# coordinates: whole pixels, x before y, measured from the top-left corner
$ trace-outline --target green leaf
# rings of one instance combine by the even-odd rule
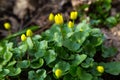
[[[18,47],[21,51],[23,53],[25,53],[27,51],[28,47],[26,43],[23,44]]]
[[[106,21],[107,26],[111,28],[117,24],[117,21],[115,17],[111,16],[107,18]]]
[[[100,30],[101,29],[95,28],[93,29],[91,29],[90,36],[90,38],[89,39],[91,44],[96,47],[97,46],[101,45],[103,43],[104,37]]]
[[[43,37],[41,35],[37,35],[37,34],[33,36],[32,39],[35,40],[39,40]]]
[[[39,49],[47,49],[48,47],[48,42],[46,40],[42,40],[44,41],[41,41],[39,45]]]
[[[68,74],[64,76],[63,80],[78,80],[78,78],[76,77],[74,77],[69,74],[68,76]]]
[[[42,34],[45,40],[47,40],[49,42],[53,41],[54,43],[55,41],[55,45],[60,46],[62,46],[62,35],[60,30],[60,26],[55,24],[48,30],[47,30]]]
[[[105,58],[111,57],[115,55],[117,53],[117,49],[113,47],[108,47],[102,46],[102,56]]]
[[[93,28],[92,30],[91,28],[90,34],[91,36],[98,37],[102,35],[102,34],[99,28]]]
[[[44,63],[44,61],[41,57],[40,59],[34,59],[31,63],[31,68],[36,69],[42,67]]]
[[[74,32],[73,33],[73,28],[69,28],[68,25],[69,24],[64,24],[62,28],[62,33],[64,34],[64,38],[69,38]]]
[[[62,62],[59,62],[54,66],[53,71],[54,73],[56,70],[57,69],[61,69],[62,71],[62,75],[66,74],[66,73],[70,68],[70,64],[64,61],[60,61]]]
[[[51,75],[47,75],[45,79],[43,80],[52,80]]]
[[[7,61],[6,61],[2,58],[0,58],[0,62],[1,66],[6,65]]]
[[[83,50],[82,51],[86,54],[91,57],[95,57],[94,56],[96,52],[96,49],[94,45],[89,42],[89,43],[86,42],[83,47]]]
[[[54,50],[50,50],[47,52],[46,53],[44,57],[47,64],[49,64],[55,60],[57,55]]]
[[[6,51],[3,56],[5,64],[4,62],[3,66],[4,65],[9,61],[11,60],[9,59],[11,59],[13,55],[10,51]]]
[[[77,74],[80,80],[92,80],[93,77],[92,76],[90,73],[88,73],[79,67],[77,69]]]
[[[84,61],[86,62],[84,62],[80,65],[84,68],[86,68],[93,67],[94,62],[93,64],[94,60],[93,58],[88,58]]]
[[[46,52],[46,50],[44,49],[38,49],[36,53],[35,51],[35,56],[36,58],[40,58],[44,56]]]
[[[29,71],[28,74],[28,79],[31,80],[36,80],[36,76],[35,71],[31,70],[33,71]]]
[[[70,66],[70,71],[69,69],[70,74],[74,77],[78,76],[77,75],[76,72],[77,74],[77,66],[72,66],[74,65]]]
[[[4,50],[3,46],[1,44],[0,47],[0,52]]]
[[[76,43],[78,42],[72,41],[69,39],[67,39],[63,41],[63,46],[67,48],[72,51],[76,51],[80,48],[80,44]]]
[[[82,75],[78,78],[80,78],[80,80],[92,80],[93,76],[91,74],[84,71],[83,73],[82,71]]]
[[[8,63],[7,67],[14,66],[16,62],[17,61],[12,61]]]
[[[119,75],[120,73],[120,62],[109,62],[107,63],[101,63],[101,66],[102,64],[105,68],[105,72],[106,72],[113,75]]]
[[[4,70],[0,71],[0,78],[2,78],[6,76],[8,73],[9,75],[10,70],[9,72],[9,69],[2,69]]]
[[[33,48],[33,42],[31,38],[32,37],[27,37],[27,44],[30,50],[31,49]]]
[[[22,68],[28,68],[30,65],[30,61],[28,60],[24,60],[22,61],[18,61],[17,63],[17,67]]]
[[[57,47],[56,50],[57,56],[58,56],[63,59],[66,60],[73,60],[74,58],[74,54],[68,54],[68,49],[67,49],[64,47]],[[71,52],[70,51],[70,53],[71,53]]]
[[[10,72],[8,75],[11,76],[15,76],[21,73],[21,68],[17,68],[11,67],[9,68]]]
[[[84,20],[76,26],[75,31],[76,32],[81,32],[79,31],[83,32],[81,31],[85,32],[89,32],[90,31],[89,24],[88,25],[87,20]]]
[[[87,31],[84,31],[80,32],[75,32],[71,37],[71,38],[73,41],[77,41],[81,47],[82,44],[86,39],[89,35],[88,31],[86,32]]]
[[[36,71],[29,71],[28,74],[28,79],[31,80],[44,80],[45,79],[47,75],[45,70],[43,69],[39,69],[35,72]]]
[[[57,32],[55,32],[53,36],[54,36],[53,39],[56,43],[56,45],[61,47],[62,45],[62,37],[61,33]]]
[[[43,36],[45,40],[50,41],[54,41],[54,33],[58,32],[56,33],[60,32],[60,27],[58,25],[54,24],[53,26],[52,24],[52,27],[44,32],[42,33],[42,37]]]
[[[0,65],[0,73],[2,71],[3,67],[4,66]]]
[[[72,62],[72,65],[77,66],[83,62],[87,57],[88,56],[84,54],[78,55],[80,54],[76,54],[75,58]]]
[[[12,50],[13,44],[11,41],[10,43],[6,43],[7,51],[8,51]]]
[[[14,56],[15,59],[19,59],[24,56],[25,56],[25,53],[22,52],[22,50],[16,47],[17,48],[14,48],[12,52],[13,52]]]
[[[36,76],[40,79],[38,80],[44,80],[44,79],[47,75],[45,70],[44,69],[40,69],[36,71],[36,72],[38,76]]]

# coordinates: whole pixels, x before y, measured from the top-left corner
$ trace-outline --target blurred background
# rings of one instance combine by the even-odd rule
[[[94,2],[97,0],[0,0],[0,37],[3,37],[7,35],[6,29],[5,31],[3,27],[2,27],[4,22],[10,22],[12,26],[12,32],[14,33],[18,31],[23,29],[32,25],[39,25],[40,27],[44,27],[43,26],[47,28],[48,26],[49,28],[48,16],[51,12],[55,14],[56,13],[60,12],[61,13],[66,17],[68,17],[70,12],[70,11],[75,10],[80,10],[77,8],[85,4],[87,4],[92,5],[90,4]],[[110,10],[110,15],[114,15],[118,12],[120,11],[120,0],[113,0],[111,6],[112,4],[112,8]],[[94,7],[91,8],[94,10]]]

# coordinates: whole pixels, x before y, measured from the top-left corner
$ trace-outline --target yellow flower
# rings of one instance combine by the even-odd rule
[[[22,34],[21,37],[21,41],[25,41],[26,39],[26,38],[25,34]]]
[[[68,27],[71,28],[74,26],[74,23],[71,21],[68,22]]]
[[[33,33],[29,28],[26,32],[26,36],[30,37],[31,35],[32,37]]]
[[[104,67],[102,66],[97,66],[97,71],[101,73],[105,72],[104,71]]]
[[[54,21],[54,14],[52,13],[50,13],[49,17],[49,21]]]
[[[55,23],[58,24],[63,24],[64,20],[63,22],[63,16],[61,14],[57,14],[56,16],[55,14]]]
[[[55,74],[57,78],[60,78],[62,74],[62,70],[60,69],[56,69]]]
[[[8,30],[11,28],[11,24],[7,22],[5,23],[4,24],[4,28]]]
[[[72,11],[70,14],[70,19],[74,20],[77,19],[78,13],[77,11]]]

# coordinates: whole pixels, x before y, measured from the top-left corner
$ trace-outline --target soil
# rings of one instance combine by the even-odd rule
[[[39,29],[34,33],[39,34],[45,30],[49,28],[50,28],[51,22],[50,24],[48,20],[48,16],[51,12],[55,13],[59,13],[58,12],[62,13],[65,18],[66,16],[66,20],[64,21],[68,21],[67,19],[69,15],[70,11],[75,10],[76,7],[85,3],[89,3],[91,1],[95,1],[93,0],[0,0],[0,40],[8,35],[8,31],[3,28],[3,23],[6,22],[10,22],[12,26],[11,30],[13,34],[19,31],[29,27],[33,25],[38,25],[39,27]],[[118,50],[118,51],[117,55],[112,58],[111,60],[118,61],[120,61],[120,24],[119,22],[116,26],[110,29],[102,27],[100,28],[103,33],[104,34],[106,38],[105,45],[109,46],[113,46],[117,48]],[[115,15],[118,12],[120,12],[120,0],[113,0],[112,4],[111,15]],[[120,79],[118,76],[111,76],[114,78],[103,78],[106,80],[116,80]],[[109,77],[112,75],[105,75]]]

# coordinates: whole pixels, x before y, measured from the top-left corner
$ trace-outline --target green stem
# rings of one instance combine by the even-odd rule
[[[4,39],[9,39],[19,36],[24,33],[26,33],[27,28],[26,30],[25,28],[25,30],[23,30],[14,34],[8,36]],[[28,29],[30,29],[33,31],[39,29],[39,27],[37,26],[33,26]]]
[[[73,24],[75,25],[75,20],[73,20]],[[74,27],[73,25],[72,31],[74,32]]]
[[[60,29],[62,36],[63,40],[64,39],[64,35],[62,29],[63,25],[60,25]]]
[[[11,30],[8,30],[8,34],[10,37],[11,33]]]

